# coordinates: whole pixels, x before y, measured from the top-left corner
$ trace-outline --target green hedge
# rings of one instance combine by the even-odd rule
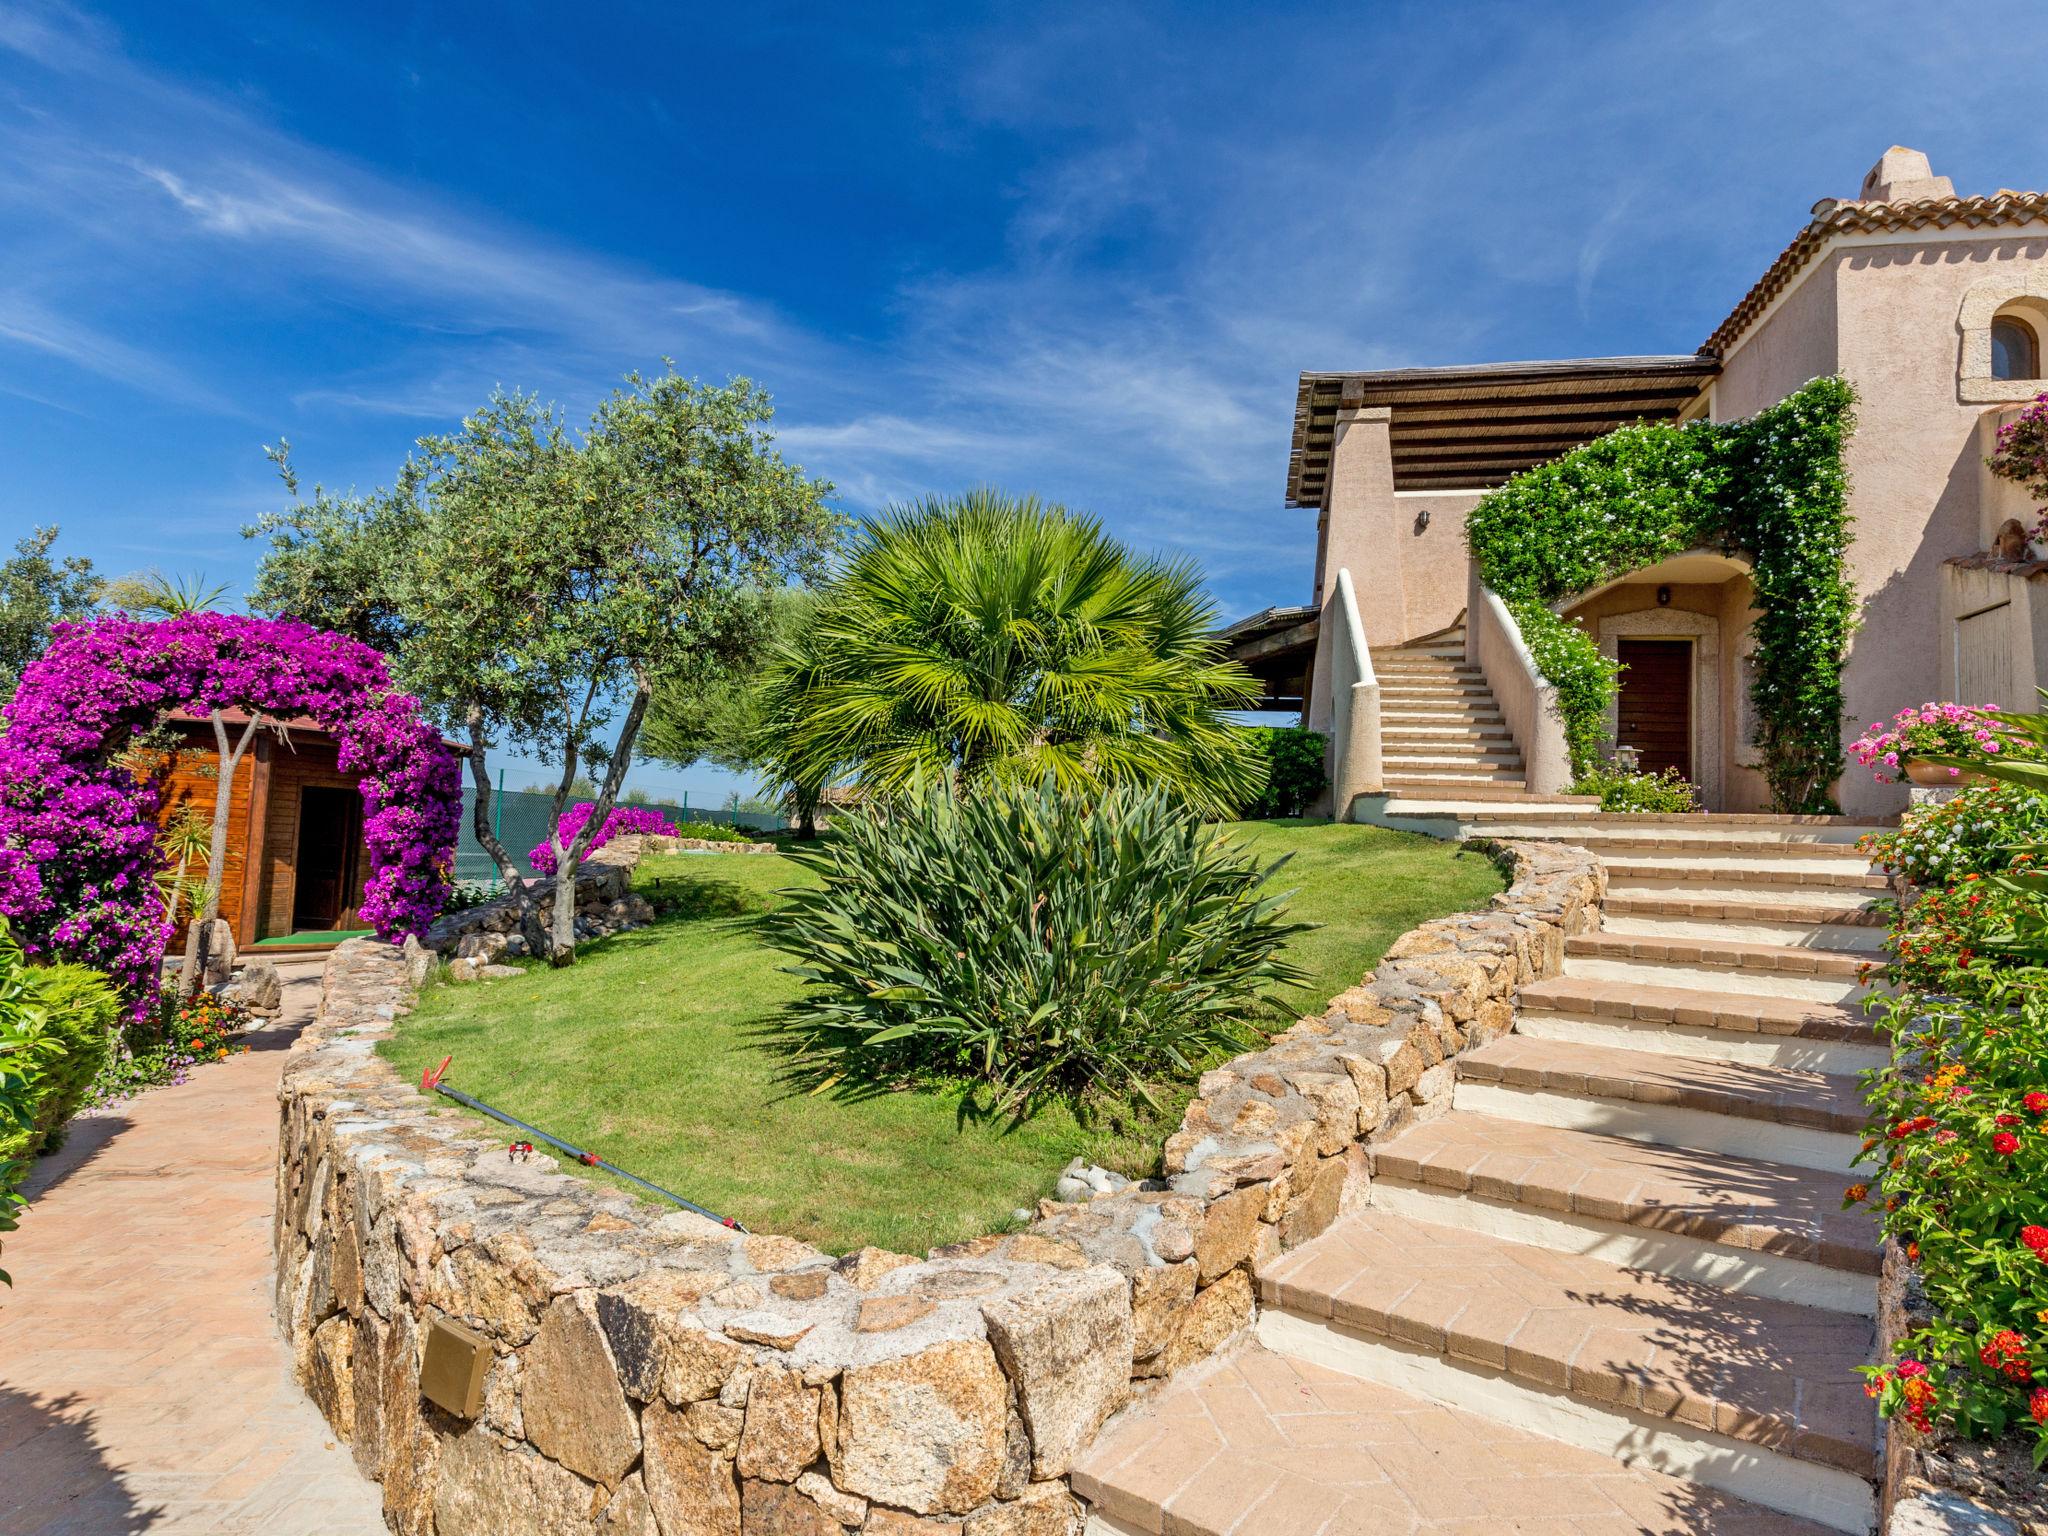
[[[1618,670],[1583,628],[1556,615],[1551,604],[1690,549],[1710,547],[1751,558],[1755,593],[1753,702],[1765,775],[1778,812],[1833,811],[1831,786],[1843,768],[1841,670],[1858,603],[1844,568],[1849,531],[1840,449],[1853,424],[1853,391],[1841,378],[1827,376],[1742,422],[1627,426],[1507,482],[1476,505],[1465,524],[1468,548],[1484,580],[1513,614],[1539,668],[1555,688],[1575,774],[1596,768]]]
[[[120,1014],[119,998],[102,976],[78,967],[30,968],[0,918],[0,1233],[12,1231],[22,1200],[15,1190],[29,1170],[31,1157],[55,1144],[67,1119],[77,1110],[105,1057],[110,1031]]]
[[[1242,819],[1299,817],[1327,788],[1327,738],[1321,733],[1301,728],[1277,727],[1244,727],[1241,735],[1251,744],[1264,768],[1263,784],[1258,794],[1237,808]]]
[[[44,1012],[47,1030],[64,1049],[45,1075],[32,1130],[24,1146],[16,1150],[0,1137],[0,1162],[21,1154],[36,1155],[53,1150],[61,1143],[67,1122],[83,1107],[90,1088],[105,1062],[121,1013],[121,998],[103,975],[85,967],[67,964],[29,970],[28,988]]]

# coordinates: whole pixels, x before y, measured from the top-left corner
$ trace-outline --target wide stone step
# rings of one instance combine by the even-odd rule
[[[1519,775],[1521,761],[1518,753],[1510,751],[1506,754],[1428,754],[1430,761],[1420,761],[1420,755],[1383,754],[1383,765],[1390,769],[1398,767],[1405,773],[1425,773],[1440,776],[1455,776],[1496,777],[1508,772]]]
[[[1889,1060],[1889,1052],[1870,1020],[1857,1009],[1823,1001],[1557,976],[1524,985],[1516,998],[1517,1031],[1528,1036],[1747,1065],[1784,1067],[1849,1077]]]
[[[1769,899],[1780,890],[1827,890],[1883,893],[1891,890],[1889,879],[1874,871],[1838,861],[1806,868],[1781,861],[1736,863],[1719,866],[1677,859],[1603,855],[1601,862],[1606,867],[1611,883],[1640,887],[1649,884],[1672,889],[1740,889],[1753,899]],[[1556,840],[1575,841],[1567,833]]]
[[[1731,1153],[1832,1172],[1848,1179],[1866,1117],[1855,1081],[1814,1071],[1690,1059],[1605,1045],[1512,1034],[1459,1058],[1454,1104],[1458,1110],[1701,1151]]]
[[[1512,741],[1504,738],[1484,741],[1458,741],[1390,742],[1382,738],[1383,761],[1412,761],[1494,763],[1505,760],[1520,764],[1520,752]]]
[[[1703,940],[1720,939],[1868,955],[1880,951],[1886,933],[1880,916],[1862,907],[1835,908],[1764,902],[1703,902],[1647,896],[1615,895],[1611,890],[1602,907],[1603,932],[1654,938]]]
[[[1582,1221],[1695,1240],[1725,1255],[1747,1258],[1759,1271],[1778,1259],[1856,1278],[1858,1290],[1868,1288],[1880,1264],[1874,1226],[1865,1213],[1841,1209],[1842,1190],[1851,1177],[1762,1160],[1659,1146],[1616,1137],[1456,1112],[1410,1129],[1374,1151],[1375,1203],[1382,1203],[1387,1181],[1448,1196],[1470,1197],[1575,1224]],[[1727,1285],[1728,1278],[1691,1270],[1692,1277]]]
[[[1255,1343],[1181,1374],[1111,1423],[1072,1471],[1072,1488],[1089,1506],[1091,1536],[1311,1536],[1423,1536],[1554,1528],[1556,1533],[1687,1532],[1699,1536],[1818,1536],[1825,1528],[1589,1450],[1511,1426],[1485,1413],[1446,1409],[1436,1401],[1279,1354]]]
[[[1733,940],[1669,939],[1600,932],[1570,936],[1566,941],[1564,973],[1567,977],[1673,986],[1697,985],[1711,990],[1844,1003],[1861,999],[1871,990],[1864,979],[1872,960],[1864,955]]]
[[[1602,833],[1653,838],[1671,837],[1683,839],[1699,836],[1748,838],[1790,843],[1823,843],[1853,846],[1866,834],[1887,830],[1887,823],[1841,817],[1791,816],[1756,813],[1602,813],[1596,825]],[[1516,819],[1533,835],[1541,835],[1542,824],[1555,818],[1540,813]]]
[[[1694,885],[1667,879],[1638,880],[1613,878],[1610,872],[1607,897],[1603,903],[1603,915],[1678,918],[1725,923],[1760,921],[1860,927],[1882,931],[1889,919],[1874,897],[1860,890],[1819,887],[1779,886],[1750,890],[1704,882]]]
[[[1367,1208],[1266,1268],[1258,1279],[1267,1312],[1261,1340],[1315,1363],[1417,1386],[1461,1406],[1502,1377],[1554,1412],[1530,1417],[1527,1428],[1600,1425],[1611,1453],[1643,1456],[1664,1469],[1847,1530],[1862,1530],[1873,1512],[1869,1481],[1878,1471],[1876,1415],[1854,1370],[1870,1358],[1875,1342],[1871,1320],[1761,1297],[1736,1297],[1687,1279],[1641,1271]]]
[[[1505,726],[1485,727],[1446,724],[1410,726],[1383,729],[1382,736],[1383,747],[1390,748],[1400,744],[1419,745],[1465,743],[1512,743],[1512,734]]]
[[[1479,787],[1489,784],[1504,791],[1521,792],[1527,783],[1520,773],[1468,774],[1432,773],[1428,774],[1389,772],[1384,774],[1383,781],[1389,788],[1413,791],[1462,790],[1468,785]]]
[[[1588,824],[1566,825],[1547,820],[1539,823],[1504,816],[1490,819],[1490,835],[1566,841],[1603,855],[1633,862],[1656,862],[1676,858],[1763,863],[1792,859],[1813,867],[1869,866],[1868,856],[1851,844],[1753,828],[1639,828],[1621,823],[1619,818],[1603,816]]]

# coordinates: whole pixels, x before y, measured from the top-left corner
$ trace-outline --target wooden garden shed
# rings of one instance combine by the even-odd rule
[[[299,718],[260,728],[237,769],[230,797],[230,816],[220,912],[231,926],[238,948],[270,940],[265,948],[323,947],[364,926],[357,918],[369,866],[358,774],[339,769],[337,740],[309,719]],[[168,724],[181,744],[170,753],[159,816],[166,823],[188,804],[210,820],[217,786],[217,755],[212,724],[204,718],[179,713]],[[249,719],[245,713],[228,712],[230,738],[237,738]]]

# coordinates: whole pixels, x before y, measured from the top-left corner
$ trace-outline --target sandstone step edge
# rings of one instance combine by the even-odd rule
[[[1534,1387],[1498,1371],[1448,1361],[1441,1355],[1393,1340],[1370,1338],[1277,1307],[1261,1312],[1256,1328],[1259,1341],[1277,1352],[1494,1419],[1581,1448],[1605,1452],[1621,1465],[1647,1467],[1857,1536],[1864,1536],[1877,1521],[1876,1493],[1869,1482],[1854,1473],[1801,1460],[1708,1430],[1690,1428],[1616,1405],[1600,1405]]]

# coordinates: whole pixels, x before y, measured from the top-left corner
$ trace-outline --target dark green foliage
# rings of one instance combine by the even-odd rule
[[[1484,580],[1514,614],[1538,666],[1555,688],[1575,771],[1585,773],[1597,764],[1617,670],[1585,630],[1551,612],[1552,603],[1691,548],[1710,547],[1751,559],[1757,609],[1752,695],[1765,771],[1778,812],[1833,811],[1830,786],[1841,771],[1841,670],[1857,604],[1843,564],[1849,535],[1840,449],[1853,423],[1853,392],[1843,379],[1815,379],[1787,398],[1742,422],[1628,426],[1514,479],[1478,503],[1466,522],[1467,543]]]
[[[824,1085],[882,1086],[926,1076],[994,1084],[1012,1107],[1096,1089],[1151,1099],[1148,1083],[1186,1079],[1257,1042],[1252,1018],[1279,1009],[1264,994],[1304,977],[1281,953],[1289,938],[1309,926],[1289,920],[1267,881],[1284,860],[1263,866],[1162,788],[1115,787],[1089,797],[1064,794],[1049,782],[1038,787],[991,784],[964,798],[948,790],[912,793],[885,809],[837,818],[833,843],[799,859],[821,876],[822,888],[793,891],[765,924],[770,940],[799,962],[787,969],[807,984],[784,1024],[802,1071]]]
[[[1257,795],[1238,807],[1238,814],[1246,820],[1301,816],[1327,787],[1327,738],[1320,733],[1300,728],[1245,727],[1244,736],[1255,748],[1265,767],[1265,783]]]

